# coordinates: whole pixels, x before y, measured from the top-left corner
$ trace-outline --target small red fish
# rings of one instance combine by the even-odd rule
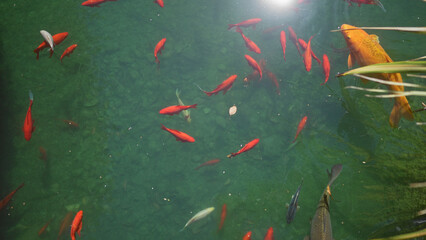
[[[195,168],[195,170],[197,170],[202,167],[207,166],[215,165],[216,164],[220,162],[220,159],[212,159],[214,160],[210,160],[202,164]]]
[[[0,201],[0,210],[8,204],[8,203],[12,198],[15,193],[24,186],[24,183],[21,184],[21,185],[10,193],[4,198]]]
[[[152,2],[159,4],[158,5],[163,8],[164,7],[164,3],[163,0],[156,0]]]
[[[28,108],[26,116],[22,130],[23,130],[25,139],[28,141],[30,140],[35,129],[34,122],[34,121],[32,118],[31,110],[32,110],[33,99],[33,95],[31,91],[29,91],[29,97],[30,101],[29,108]]]
[[[349,4],[349,6],[352,6],[351,2],[359,4],[358,5],[359,8],[362,5],[360,4],[365,4],[378,5],[385,13],[386,11],[386,10],[383,5],[379,0],[346,0]]]
[[[307,121],[307,116],[304,116],[300,122],[299,123],[295,137],[293,141],[294,142],[295,142],[299,134],[304,127]]]
[[[252,18],[254,19],[249,19],[239,23],[235,24],[228,24],[228,30],[229,30],[234,27],[248,27],[252,26],[253,30],[254,29],[256,28],[256,24],[260,22],[263,19],[257,18]]]
[[[306,71],[310,72],[309,71],[311,70],[312,62],[312,56],[311,45],[311,41],[312,37],[311,37],[308,42],[308,44],[306,48],[306,50],[303,55],[303,60],[305,65]]]
[[[266,235],[265,236],[264,240],[274,240],[273,233],[273,229],[271,226],[268,230]]]
[[[67,120],[63,119],[62,121],[72,128],[79,128],[79,124],[73,121],[69,120]]]
[[[70,226],[73,219],[72,216],[73,218],[73,214],[71,211],[67,213],[61,222],[60,229],[58,235],[57,240],[59,240],[64,231],[70,227],[68,226]]]
[[[330,73],[330,64],[328,56],[325,53],[323,56],[323,60],[322,64],[323,70],[325,77],[325,81],[320,85],[323,85],[328,81]]]
[[[242,30],[238,27],[237,26],[236,32],[239,32],[243,38],[245,42],[245,44],[249,51],[256,52],[254,53],[260,54],[261,52],[260,48],[251,40],[243,34]]]
[[[81,209],[75,216],[73,221],[71,225],[71,232],[70,230],[71,238],[73,240],[75,240],[75,233],[77,233],[80,237],[81,228],[82,230],[82,224],[83,212]]]
[[[298,41],[304,52],[305,50],[306,52],[307,44],[303,39],[299,38]],[[320,59],[316,56],[312,50],[312,47],[311,50],[311,54],[313,58],[317,61],[320,66],[321,64],[321,63]]]
[[[46,164],[47,158],[47,153],[45,149],[41,146],[39,148],[40,154],[39,158],[42,159]]]
[[[226,204],[223,204],[221,215],[221,219],[218,230],[221,230],[223,226],[226,216],[227,212],[227,208]]]
[[[157,57],[158,52],[160,55],[161,53],[164,48],[165,42],[166,42],[166,38],[164,38],[160,40],[155,47],[154,51],[154,55],[156,60],[155,61],[156,63],[160,63],[160,61],[158,59],[158,55]]]
[[[73,53],[73,52],[77,46],[77,44],[74,44],[72,45],[66,49],[63,53],[60,58],[61,62],[62,62],[63,57],[68,56],[72,53]]]
[[[52,220],[51,218],[39,231],[38,234],[38,236],[41,236],[45,231],[48,226]]]
[[[286,42],[286,38],[285,31],[281,31],[280,36],[280,42],[282,47],[284,60],[286,60],[285,57]]]
[[[231,76],[216,87],[213,91],[209,92],[203,91],[205,93],[209,96],[215,94],[215,95],[221,91],[223,91],[223,94],[225,94],[232,86],[237,77],[237,75],[233,75]]]
[[[245,57],[250,67],[251,66],[255,71],[259,72],[260,76],[259,82],[262,78],[262,71],[259,65],[251,56],[247,55],[245,55]]]
[[[181,132],[177,130],[167,128],[163,125],[161,124],[162,127],[160,128],[171,133],[174,137],[175,135],[176,141],[187,142],[195,142],[195,139],[189,135],[183,132]]]
[[[267,74],[268,78],[272,80],[276,87],[276,92],[279,96],[280,94],[280,90],[278,81],[276,77],[272,72],[268,71],[267,70]]]
[[[261,32],[264,34],[268,34],[274,32],[276,30],[283,28],[284,25],[282,24],[280,25],[274,26],[266,29]]]
[[[181,111],[186,110],[190,108],[196,108],[197,104],[192,104],[194,105],[183,106],[179,105],[175,105],[164,108],[159,111],[160,114],[164,114],[169,115],[179,114]]]
[[[61,44],[60,43],[68,36],[68,32],[62,32],[64,33],[59,33],[52,36],[55,45]],[[38,61],[39,57],[39,53],[42,49],[46,48],[50,48],[49,44],[45,41],[43,41],[33,52],[37,54],[36,58]],[[50,50],[50,57],[52,56],[53,52],[54,51]]]
[[[296,46],[300,56],[301,56],[300,48],[299,47],[298,43],[297,36],[292,27],[290,25],[288,28],[290,34],[290,38],[294,45]]]
[[[251,236],[252,232],[250,231],[245,234],[247,235],[244,235],[243,240],[251,240]]]
[[[259,140],[260,139],[256,139],[252,140],[252,141],[248,143],[236,153],[232,153],[227,156],[229,158],[231,158],[242,153],[250,150],[256,146],[258,144]]]
[[[100,4],[108,1],[117,1],[115,0],[88,0],[86,1],[81,4],[82,6],[95,7],[99,7]]]

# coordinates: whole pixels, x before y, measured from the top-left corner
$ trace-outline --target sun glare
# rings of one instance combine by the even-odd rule
[[[296,2],[296,0],[268,0],[268,2],[272,5],[281,7],[286,6],[292,5],[291,4]]]

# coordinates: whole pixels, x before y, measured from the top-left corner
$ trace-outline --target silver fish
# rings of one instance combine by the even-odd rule
[[[215,208],[213,207],[209,207],[199,212],[192,217],[185,225],[180,231],[183,231],[186,227],[192,223],[201,219],[205,217],[213,211],[214,211]]]
[[[308,238],[311,240],[333,240],[332,233],[332,229],[329,209],[330,197],[327,191],[327,187],[322,194],[318,204],[317,209],[311,223],[310,237]],[[340,164],[332,166],[331,173],[327,171],[329,175],[329,182],[327,186],[334,182],[334,181],[339,175],[342,169],[342,165]]]
[[[301,187],[303,183],[303,178],[302,181],[299,186],[296,192],[292,197],[290,204],[288,208],[287,217],[286,215],[287,223],[289,224],[293,221],[297,208],[298,204],[298,200],[300,192]]]
[[[54,43],[52,35],[48,32],[44,30],[41,30],[40,33],[48,44],[49,44],[52,51],[54,50]]]

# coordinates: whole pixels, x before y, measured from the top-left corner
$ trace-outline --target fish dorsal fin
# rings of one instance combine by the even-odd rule
[[[372,41],[378,43],[379,44],[380,43],[379,38],[378,36],[374,34],[371,34],[369,35]]]
[[[353,65],[355,61],[355,59],[352,54],[349,54],[348,59],[348,68],[352,68]]]

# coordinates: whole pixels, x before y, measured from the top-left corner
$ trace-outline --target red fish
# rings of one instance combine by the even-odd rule
[[[295,142],[299,134],[304,127],[307,121],[307,116],[304,116],[300,122],[299,123],[295,137],[293,141],[294,142]]]
[[[264,240],[274,240],[273,233],[273,229],[271,226],[268,230],[266,235],[265,236]]]
[[[26,116],[22,130],[23,130],[25,139],[28,141],[31,139],[32,134],[34,131],[35,130],[34,121],[32,118],[31,109],[32,109],[33,99],[33,95],[31,91],[29,91],[29,97],[30,101],[29,108],[28,108]]]
[[[312,37],[311,37],[308,42],[308,44],[305,51],[303,55],[303,60],[305,65],[306,71],[310,72],[312,64],[312,60],[311,41]]]
[[[72,128],[79,128],[79,124],[71,120],[67,120],[63,119],[62,121]]]
[[[195,142],[195,139],[189,135],[183,132],[181,132],[177,130],[167,128],[163,125],[161,124],[162,127],[160,128],[171,133],[174,137],[175,135],[176,141],[187,142]]]
[[[4,198],[0,201],[0,210],[8,204],[8,203],[12,198],[15,193],[24,186],[24,183],[21,184],[21,185],[10,193]]]
[[[81,228],[82,230],[82,224],[83,212],[81,209],[75,216],[73,221],[71,225],[71,232],[70,230],[71,238],[73,240],[75,240],[75,233],[77,233],[80,237]]]
[[[362,4],[367,4],[378,5],[385,13],[386,11],[386,10],[383,5],[379,0],[347,0],[347,1],[349,4],[349,6],[352,6],[351,2],[357,3],[359,8],[361,5]]]
[[[169,115],[179,114],[181,111],[186,110],[190,108],[196,108],[197,104],[195,104],[186,106],[175,105],[164,108],[159,111],[160,114],[164,114]]]
[[[247,55],[245,55],[245,57],[250,67],[251,66],[255,71],[259,72],[260,76],[259,82],[262,78],[262,71],[259,65],[251,56]]]
[[[68,32],[62,32],[64,33],[59,33],[52,36],[55,45],[61,44],[60,43],[68,36]],[[50,48],[49,44],[45,41],[43,41],[33,52],[37,54],[36,58],[38,61],[39,57],[39,53],[42,49],[46,48]],[[50,57],[52,56],[53,52],[53,51],[50,50]]]
[[[158,53],[162,54],[161,53],[164,48],[165,42],[166,42],[166,38],[164,38],[160,40],[155,47],[154,51],[154,55],[156,60],[155,61],[156,63],[160,63],[160,61],[158,59],[157,55]]]
[[[245,44],[249,51],[256,52],[254,53],[260,54],[261,52],[260,48],[251,40],[243,34],[242,30],[238,27],[237,26],[236,32],[239,32],[243,38],[245,42]]]
[[[242,153],[250,150],[256,146],[258,144],[259,140],[260,139],[256,139],[252,140],[252,141],[248,143],[236,153],[232,153],[227,156],[229,158],[231,158]]]
[[[115,0],[88,0],[86,1],[81,4],[82,6],[95,7],[99,7],[100,4],[108,1],[117,1]]]
[[[301,54],[300,49],[298,43],[297,36],[292,27],[290,25],[288,28],[290,34],[290,38],[294,45],[296,46],[299,53],[300,56]]]
[[[72,45],[66,49],[63,53],[60,58],[61,62],[62,62],[63,57],[68,56],[72,53],[73,53],[74,50],[77,46],[77,44],[74,44]]]
[[[40,230],[39,229],[38,236],[41,236],[45,231],[48,226],[52,220],[53,219],[49,220]]]
[[[157,3],[159,6],[163,8],[164,7],[164,3],[163,0],[155,0],[154,3]]]
[[[256,24],[260,22],[263,19],[257,18],[252,18],[254,19],[249,19],[239,23],[235,24],[228,24],[228,30],[229,30],[234,27],[248,27],[252,26],[253,30],[254,29],[256,28]]]
[[[205,93],[209,96],[215,94],[215,95],[221,91],[223,91],[223,94],[225,94],[232,86],[237,77],[237,75],[233,75],[231,76],[216,87],[213,91],[209,92],[203,91]]]
[[[325,81],[320,85],[323,85],[328,81],[330,73],[330,64],[328,56],[325,53],[323,56],[323,60],[322,64],[323,70],[325,77]]]
[[[306,52],[307,44],[303,39],[299,38],[298,41],[304,52],[305,50]],[[321,64],[321,63],[320,59],[316,56],[312,50],[312,47],[311,50],[311,54],[313,58],[317,61],[320,66]]]
[[[279,84],[278,81],[276,77],[272,72],[268,71],[267,70],[267,75],[269,79],[271,79],[274,83],[276,87],[276,92],[279,96],[280,94]]]
[[[282,47],[284,60],[286,60],[285,57],[286,42],[286,38],[285,31],[281,31],[280,36],[280,42]]]
[[[280,29],[281,27],[282,29],[284,25],[282,24],[280,25],[279,25],[272,27],[266,29],[261,32],[264,34],[268,34],[274,32],[274,31]]]
[[[223,226],[226,216],[227,212],[227,208],[226,204],[223,204],[221,215],[221,219],[218,230],[221,230]]]
[[[61,236],[65,230],[66,229],[68,229],[71,224],[73,215],[73,214],[70,210],[70,213],[69,211],[61,222],[61,224],[57,239],[58,240],[59,240]]]
[[[250,231],[245,234],[247,235],[244,235],[243,240],[251,240],[251,236],[252,232]]]
[[[220,159],[212,159],[214,160],[210,160],[202,164],[195,168],[195,170],[197,170],[202,167],[210,165],[210,166],[213,165],[214,165],[220,162]]]

